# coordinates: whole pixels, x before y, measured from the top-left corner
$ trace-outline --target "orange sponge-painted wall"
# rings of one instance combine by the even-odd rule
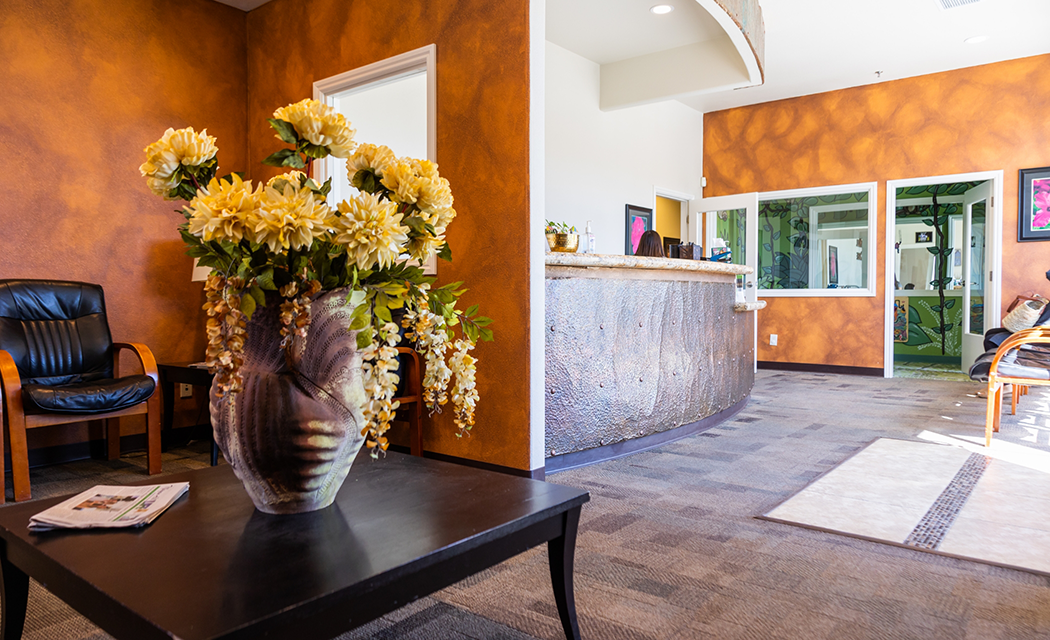
[[[1003,169],[1004,173],[1003,230],[1003,304],[1029,289],[1050,295],[1050,285],[1042,275],[1050,265],[1050,242],[1017,243],[1018,169],[1050,165],[1050,84],[1045,81],[1050,55],[1044,55],[715,112],[704,115],[705,196],[878,181],[878,284],[875,298],[766,298],[768,306],[758,313],[760,361],[883,368],[884,269],[886,180]],[[778,346],[769,346],[769,333],[778,333]]]

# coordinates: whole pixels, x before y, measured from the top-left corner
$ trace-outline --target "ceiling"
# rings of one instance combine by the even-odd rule
[[[548,0],[546,10],[546,40],[599,64],[606,64],[687,45],[726,37],[725,33],[711,15],[693,0],[673,2],[675,9],[671,14],[654,15],[648,9],[662,0]]]
[[[939,0],[759,0],[766,26],[764,85],[678,97],[679,102],[706,112],[1037,55],[1050,53],[1050,0],[983,0],[950,9],[941,9]],[[546,10],[547,40],[599,64],[608,64],[701,42],[716,42],[726,37],[716,22],[693,0],[548,0]],[[269,0],[217,0],[249,12]],[[648,7],[662,1],[676,6],[672,13],[660,16],[649,13]],[[963,40],[976,35],[990,36],[984,43],[966,44]]]
[[[766,28],[764,85],[676,98],[682,103],[706,112],[1041,54],[1050,53],[1050,0],[984,0],[945,11],[937,0],[759,0]],[[695,16],[696,0],[547,0],[547,34],[550,41],[600,64],[633,56],[641,46],[649,53],[663,40],[670,49],[692,36],[697,41],[712,39],[713,20],[705,21]],[[660,1],[675,5],[675,11],[662,17],[648,14],[647,7]],[[964,44],[964,38],[986,34],[990,39],[980,44]]]

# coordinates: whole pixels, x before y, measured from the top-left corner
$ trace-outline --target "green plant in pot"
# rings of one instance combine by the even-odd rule
[[[558,252],[567,252],[572,253],[577,251],[579,244],[579,236],[574,226],[569,225],[563,222],[558,222],[546,221],[546,226],[545,233],[551,251]]]
[[[217,441],[258,509],[271,513],[299,513],[329,506],[361,446],[368,445],[374,458],[389,446],[385,434],[396,411],[397,349],[403,329],[425,360],[424,402],[433,413],[451,401],[458,436],[472,429],[478,395],[475,385],[475,360],[469,353],[478,341],[492,341],[491,320],[478,314],[477,304],[463,310],[456,307],[465,290],[460,281],[435,288],[420,266],[433,256],[452,260],[444,232],[456,216],[450,186],[431,161],[396,157],[388,147],[355,143],[353,130],[342,115],[316,100],[305,100],[276,110],[270,122],[278,139],[291,146],[271,154],[263,163],[291,170],[254,187],[238,173],[219,177],[215,139],[193,129],[169,130],[147,149],[141,171],[151,191],[167,200],[187,200],[179,230],[191,256],[213,270],[205,286],[208,342],[206,361],[214,377],[210,407]],[[331,206],[327,201],[332,181],[320,185],[310,178],[312,162],[330,155],[347,159],[347,176],[358,195]]]

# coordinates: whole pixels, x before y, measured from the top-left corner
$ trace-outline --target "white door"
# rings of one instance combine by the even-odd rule
[[[698,201],[697,221],[690,228],[704,231],[703,245],[709,258],[715,238],[721,237],[731,249],[731,263],[751,267],[752,273],[737,278],[737,302],[757,302],[758,212],[758,194],[754,192],[720,197],[702,198]],[[754,367],[757,372],[757,311],[752,311],[754,332],[753,341]],[[703,227],[699,223],[705,214],[707,223]],[[695,238],[692,242],[698,242],[700,238]]]
[[[757,302],[757,287],[758,197],[757,193],[747,193],[720,197],[702,198],[698,201],[698,223],[701,215],[706,214],[706,225],[693,224],[692,229],[704,229],[703,243],[706,254],[709,258],[716,238],[721,238],[731,250],[731,263],[752,267],[752,273],[738,278],[738,301]]]
[[[991,303],[999,297],[991,295],[994,284],[990,271],[989,246],[989,221],[997,218],[992,209],[994,202],[991,181],[985,181],[964,194],[962,265],[962,301],[963,305],[962,322],[961,364],[964,374],[984,351],[983,335],[986,330],[995,325],[997,306]]]

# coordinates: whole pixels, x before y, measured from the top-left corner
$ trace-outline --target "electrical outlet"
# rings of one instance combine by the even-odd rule
[[[778,335],[776,334],[770,334],[769,344],[772,346],[776,346],[778,343]]]
[[[188,384],[179,384],[179,398],[187,398],[192,397],[193,393],[192,385]]]

